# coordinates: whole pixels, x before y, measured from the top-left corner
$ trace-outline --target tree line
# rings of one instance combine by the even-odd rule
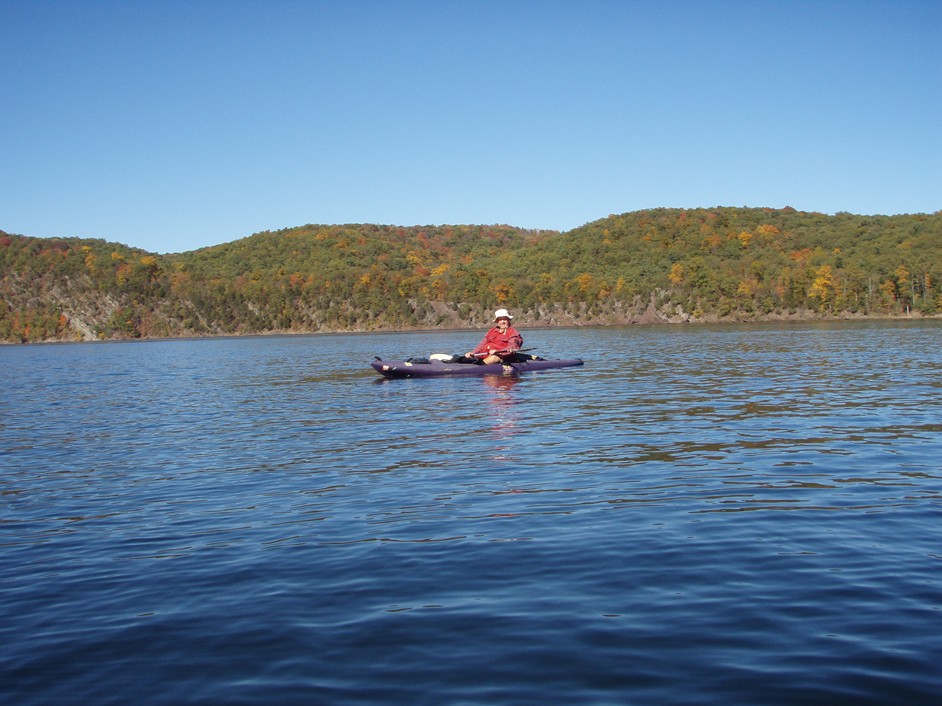
[[[887,216],[812,213],[786,209],[720,207],[704,209],[654,209],[609,216],[567,232],[521,229],[503,225],[469,226],[308,225],[259,233],[229,243],[179,254],[161,255],[98,239],[37,238],[0,232],[0,340],[11,342],[453,327],[477,327],[487,322],[491,309],[504,305],[517,311],[524,325],[622,324],[640,321],[707,321],[846,316],[933,315],[942,312],[942,213]]]

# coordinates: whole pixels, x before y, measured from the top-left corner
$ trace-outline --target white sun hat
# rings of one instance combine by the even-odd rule
[[[495,311],[494,320],[502,318],[513,319],[513,316],[509,314],[508,310],[502,308]]]

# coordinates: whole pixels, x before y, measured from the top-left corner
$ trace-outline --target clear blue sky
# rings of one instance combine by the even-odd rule
[[[942,210],[942,1],[504,0],[307,0],[0,0],[0,229],[26,235],[96,237],[159,252],[179,252],[305,223],[496,224],[566,230],[615,213],[655,207],[770,206],[812,211],[893,214]]]

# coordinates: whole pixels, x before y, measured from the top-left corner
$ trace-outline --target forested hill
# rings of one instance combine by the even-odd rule
[[[257,234],[230,243],[180,254],[159,255],[102,240],[27,237],[0,232],[0,340],[11,342],[270,333],[484,326],[496,306],[512,308],[522,326],[611,324],[872,315],[934,315],[942,311],[942,213],[892,216],[828,215],[785,209],[726,208],[656,209],[609,216],[568,232],[524,230],[507,226],[449,226],[311,225]]]

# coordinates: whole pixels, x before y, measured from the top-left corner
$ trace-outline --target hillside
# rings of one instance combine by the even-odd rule
[[[717,207],[709,209],[656,209],[609,216],[568,232],[524,230],[507,226],[456,226],[308,225],[255,235],[226,244],[175,255],[158,255],[101,240],[36,238],[0,232],[0,341],[17,342],[212,335],[483,326],[491,309],[504,304],[518,313],[521,325],[574,325],[849,316],[932,315],[942,312],[942,213],[892,216],[828,215],[783,209]]]

